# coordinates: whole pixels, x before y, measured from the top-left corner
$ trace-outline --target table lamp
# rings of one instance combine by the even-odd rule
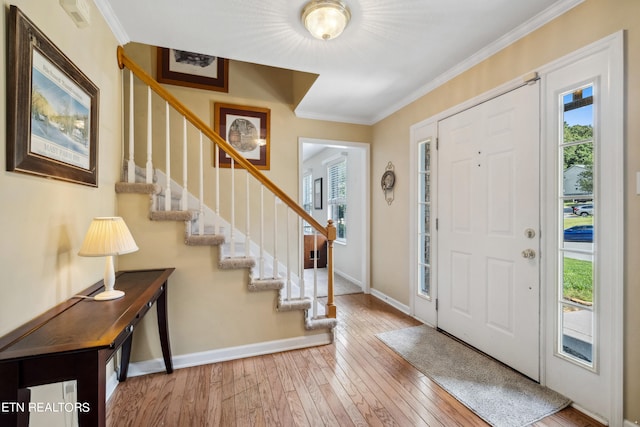
[[[106,262],[104,276],[105,291],[94,296],[94,300],[111,300],[123,297],[125,292],[114,289],[115,281],[115,276],[113,260],[113,256],[134,252],[139,249],[124,221],[121,217],[96,217],[92,221],[88,230],[81,248],[78,254],[80,256],[95,257],[106,256]]]

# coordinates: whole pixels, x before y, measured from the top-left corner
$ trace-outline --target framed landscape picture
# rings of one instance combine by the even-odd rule
[[[17,7],[11,5],[8,23],[7,82],[7,170],[28,173],[97,187],[98,118],[99,90]]]
[[[270,169],[270,110],[266,108],[241,106],[232,104],[214,103],[214,130],[234,148],[242,156],[259,169],[266,170]],[[223,150],[219,148],[219,162],[221,167],[231,167],[231,157]],[[234,167],[239,167],[236,163]]]
[[[220,57],[173,49],[163,48],[157,48],[157,82],[194,88],[224,92],[228,92],[228,60]]]

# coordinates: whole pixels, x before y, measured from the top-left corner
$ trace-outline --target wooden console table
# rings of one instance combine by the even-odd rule
[[[125,291],[124,298],[108,301],[96,301],[89,299],[74,297],[58,305],[0,339],[0,426],[28,425],[29,410],[33,404],[45,402],[30,402],[28,387],[77,379],[78,422],[80,426],[105,426],[106,364],[117,350],[122,347],[121,369],[117,378],[121,381],[126,380],[134,328],[155,302],[157,306],[158,325],[163,357],[167,373],[173,372],[167,324],[167,307],[166,300],[168,279],[174,268],[152,270],[119,272],[116,276],[116,288]],[[99,293],[104,286],[102,280],[78,294],[88,296]]]

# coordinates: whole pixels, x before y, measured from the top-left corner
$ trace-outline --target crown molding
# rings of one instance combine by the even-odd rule
[[[96,6],[107,23],[117,40],[119,44],[124,46],[131,41],[130,37],[127,34],[113,10],[111,6],[107,0],[93,0]]]
[[[508,46],[531,33],[575,7],[585,0],[564,0],[556,3],[543,11],[515,29],[501,37],[491,44],[480,50],[460,63],[418,89],[408,96],[402,99],[388,108],[382,111],[377,115],[371,118],[370,124],[374,124],[413,102],[447,82],[497,53]]]

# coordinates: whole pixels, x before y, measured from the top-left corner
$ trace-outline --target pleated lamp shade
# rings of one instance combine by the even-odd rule
[[[93,257],[106,256],[106,260],[104,278],[105,291],[93,297],[96,300],[110,300],[120,298],[124,296],[124,292],[114,289],[115,281],[115,274],[113,262],[113,256],[130,253],[139,249],[124,221],[121,217],[96,217],[93,220],[87,232],[83,243],[78,255],[89,257]]]
[[[87,232],[83,243],[78,255],[82,256],[93,257],[125,254],[137,251],[139,249],[124,221],[121,217],[96,217],[93,220]]]

